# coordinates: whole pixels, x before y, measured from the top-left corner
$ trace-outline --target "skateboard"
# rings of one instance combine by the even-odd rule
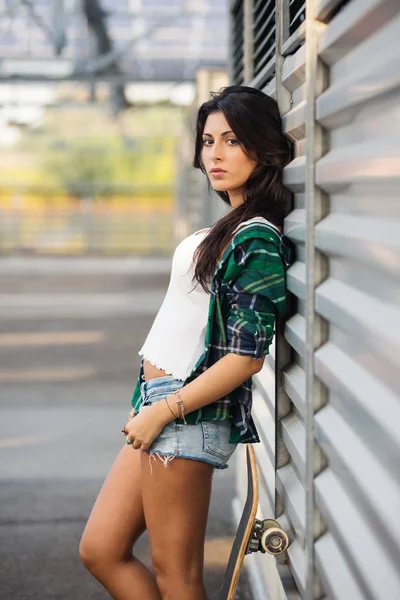
[[[250,444],[246,444],[246,451],[247,473],[248,478],[247,497],[232,548],[225,573],[222,587],[219,596],[219,600],[233,600],[243,562],[245,555],[258,551],[275,555],[279,555],[286,550],[289,544],[288,536],[280,527],[278,522],[272,519],[260,520],[255,518],[258,506],[258,475],[254,449]]]

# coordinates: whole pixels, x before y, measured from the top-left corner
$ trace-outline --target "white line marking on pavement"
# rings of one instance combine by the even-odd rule
[[[80,318],[120,315],[154,315],[161,306],[166,290],[160,291],[139,290],[135,292],[123,293],[103,293],[99,294],[77,293],[67,294],[63,293],[57,294],[0,294],[0,319],[19,318],[65,318],[69,317]]]
[[[0,370],[0,382],[14,383],[17,382],[56,382],[69,381],[77,379],[82,379],[94,376],[97,371],[94,367],[87,367],[85,368],[42,370]]]
[[[224,536],[222,537],[213,537],[205,540],[205,565],[208,567],[226,567],[227,562],[234,538],[234,536]]]
[[[60,436],[56,435],[40,435],[38,436],[24,436],[8,438],[0,438],[0,448],[7,448],[24,446],[48,441],[57,439]]]
[[[105,341],[105,332],[99,331],[61,331],[59,332],[32,332],[14,333],[0,334],[0,347],[5,347],[9,346],[14,347],[61,345],[95,344]]]

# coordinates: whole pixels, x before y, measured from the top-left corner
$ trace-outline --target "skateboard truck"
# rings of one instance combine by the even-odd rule
[[[260,551],[263,553],[278,555],[282,553],[287,549],[289,542],[287,534],[282,530],[277,521],[270,519],[260,520],[255,518],[248,545],[246,550],[246,554]]]

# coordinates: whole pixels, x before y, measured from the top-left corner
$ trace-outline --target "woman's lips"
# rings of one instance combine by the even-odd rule
[[[225,174],[226,174],[226,172],[221,170],[222,171],[211,171],[211,175],[215,177],[221,176]]]

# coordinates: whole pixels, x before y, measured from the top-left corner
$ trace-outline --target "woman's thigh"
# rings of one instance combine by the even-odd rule
[[[133,545],[146,528],[143,509],[141,487],[141,468],[140,451],[134,449],[126,444],[120,451],[109,472],[98,495],[88,520],[81,540],[80,551],[83,560],[122,560],[131,555]]]
[[[148,454],[142,453],[142,494],[144,511],[150,543],[154,570],[157,575],[191,575],[196,578],[202,573],[204,553],[204,544],[212,484],[213,466],[205,462],[175,457],[166,466],[156,457],[152,459]]]

